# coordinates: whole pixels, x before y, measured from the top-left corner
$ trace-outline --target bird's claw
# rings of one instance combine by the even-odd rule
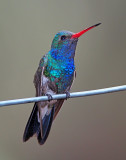
[[[67,90],[65,93],[66,93],[66,101],[69,97],[70,99],[70,94]]]
[[[46,95],[48,98],[49,103],[52,99],[53,101],[53,98],[51,94],[46,94]]]

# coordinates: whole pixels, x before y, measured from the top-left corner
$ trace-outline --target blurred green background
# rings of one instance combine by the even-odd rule
[[[80,0],[35,0],[0,0],[0,100],[14,99],[17,98],[31,97],[35,95],[35,91],[33,83],[33,77],[38,65],[40,59],[50,48],[51,42],[55,34],[61,30],[69,30],[73,32],[77,32],[97,23],[101,22],[103,24],[88,32],[80,38],[77,47],[75,60],[77,73],[77,77],[71,91],[80,91],[122,85],[126,84],[126,0]],[[32,160],[39,159],[48,160],[52,159],[59,160],[68,160],[72,159],[87,160],[122,160],[126,159],[126,92],[120,92],[111,94],[72,99],[65,102],[53,125],[49,136],[44,146],[38,146],[36,138],[32,138],[26,143],[21,142],[25,126],[33,106],[33,104],[27,104],[0,108],[0,160]]]

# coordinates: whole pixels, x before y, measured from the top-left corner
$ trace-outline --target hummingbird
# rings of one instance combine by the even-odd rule
[[[69,98],[69,92],[74,79],[76,75],[75,65],[74,62],[75,52],[78,40],[78,38],[86,32],[95,27],[101,24],[102,23],[99,23],[92,26],[77,33],[75,33],[68,31],[61,31],[56,34],[52,42],[50,51],[45,54],[41,59],[37,70],[34,77],[34,83],[36,91],[36,96],[42,96],[47,95],[48,97],[48,101],[41,102],[35,102],[34,106],[28,121],[24,132],[23,139],[24,142],[34,135],[36,136],[39,144],[43,145],[47,139],[48,136],[52,125],[52,123],[57,115],[61,107],[64,102],[64,99],[57,100],[53,100],[52,95],[57,94],[66,93],[66,98]]]

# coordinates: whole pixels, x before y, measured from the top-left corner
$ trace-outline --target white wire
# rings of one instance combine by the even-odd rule
[[[82,97],[95,95],[104,94],[115,92],[121,91],[125,91],[126,89],[126,85],[121,85],[123,86],[119,86],[107,88],[94,90],[87,91],[77,92],[70,93],[70,98]],[[42,96],[40,97],[34,97],[28,98],[18,99],[12,100],[0,101],[0,106],[5,106],[14,105],[28,103],[36,102],[41,101],[46,101],[48,100],[48,96]],[[53,95],[52,98],[55,99],[66,99],[66,94],[56,94],[58,95]]]

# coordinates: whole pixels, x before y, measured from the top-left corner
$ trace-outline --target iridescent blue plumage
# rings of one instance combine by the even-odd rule
[[[36,96],[39,96],[46,95],[50,96],[54,94],[63,93],[69,92],[70,89],[74,78],[75,72],[74,58],[75,54],[76,47],[78,39],[82,34],[100,24],[97,24],[87,29],[75,34],[71,32],[67,31],[62,31],[57,33],[54,38],[52,42],[51,49],[48,53],[44,55],[40,61],[39,66],[36,72],[34,79],[34,83],[36,90]],[[44,102],[36,102],[34,106],[24,132],[23,141],[26,141],[35,134],[36,134],[39,144],[44,144],[49,134],[52,123],[60,109],[64,101],[65,100],[50,100],[52,101]]]
[[[48,53],[50,54],[49,57],[51,57],[48,61],[49,63],[45,70],[45,76],[47,71],[48,74],[49,72],[49,78],[51,81],[55,81],[56,78],[60,79],[58,83],[57,81],[58,91],[58,93],[62,93],[63,92],[70,86],[71,86],[74,76],[75,67],[74,63],[74,59],[72,58],[63,58],[66,56],[62,56],[62,58],[56,57],[55,59],[54,55],[56,55],[56,50],[55,53],[51,51]]]

